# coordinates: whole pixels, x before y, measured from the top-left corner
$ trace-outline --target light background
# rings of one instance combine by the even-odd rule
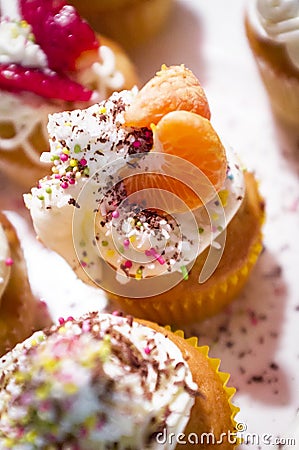
[[[221,369],[231,373],[231,384],[239,388],[234,402],[242,408],[237,418],[239,422],[246,424],[248,433],[267,434],[273,435],[272,445],[276,436],[290,436],[299,404],[299,348],[298,344],[299,314],[299,181],[299,140],[274,120],[245,35],[243,21],[246,0],[176,0],[173,12],[165,29],[151,42],[133,51],[131,56],[137,65],[142,82],[146,82],[163,63],[170,64],[185,63],[198,77],[205,88],[211,108],[213,124],[220,136],[238,152],[246,166],[255,172],[260,182],[260,189],[266,199],[267,221],[264,230],[265,251],[259,261],[243,294],[227,311],[199,326],[191,328],[187,333],[199,335],[201,344],[210,344],[212,356],[222,357]],[[1,176],[0,187],[2,194],[1,207],[10,211],[8,215],[17,227],[28,262],[30,278],[35,293],[49,304],[53,317],[66,316],[105,306],[105,298],[98,290],[84,286],[74,275],[62,259],[44,248],[35,240],[28,214],[23,205],[20,191]],[[275,446],[260,442],[260,444],[243,445],[243,449],[264,450]],[[295,448],[299,449],[299,437]]]

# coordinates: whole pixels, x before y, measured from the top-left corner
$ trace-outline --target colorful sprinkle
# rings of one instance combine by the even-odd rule
[[[108,246],[108,241],[103,240],[101,243],[103,247],[104,245],[104,247]]]
[[[137,140],[133,142],[133,147],[138,148],[141,146],[141,142]]]
[[[74,147],[74,153],[78,154],[79,153],[81,152],[81,146],[78,144],[77,143]]]
[[[66,162],[69,158],[69,156],[67,154],[63,153],[60,155],[60,159],[62,162]]]
[[[5,265],[8,266],[12,266],[14,264],[14,260],[11,258],[7,258],[5,261]]]
[[[229,191],[227,190],[223,190],[218,193],[218,194],[221,201],[223,207],[227,206],[227,202],[229,194]]]
[[[163,257],[161,256],[160,255],[157,259],[158,262],[160,262],[158,263],[162,265],[165,264],[165,261]]]
[[[75,159],[71,159],[69,164],[70,164],[71,167],[76,167],[78,165],[78,161]]]
[[[153,256],[161,265],[165,264],[165,261],[162,255],[158,254],[154,248],[149,249],[151,250],[146,250],[145,252],[146,256]]]
[[[119,212],[120,211],[116,210],[112,212],[112,217],[114,218],[118,218],[119,216]]]
[[[80,165],[84,167],[87,165],[87,160],[84,158],[83,157],[80,161]]]
[[[184,280],[188,280],[189,279],[189,275],[188,272],[187,267],[183,265],[183,266],[180,267],[183,277]]]
[[[126,260],[124,264],[125,267],[127,268],[131,268],[133,264],[132,261],[128,260]]]
[[[125,239],[123,242],[123,244],[125,247],[129,247],[130,243],[129,239]]]
[[[60,184],[60,185],[62,189],[67,189],[69,186],[68,182],[64,181]]]

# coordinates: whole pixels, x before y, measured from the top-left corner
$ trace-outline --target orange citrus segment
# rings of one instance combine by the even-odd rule
[[[163,65],[161,70],[139,91],[131,106],[127,110],[125,114],[125,124],[129,126],[144,127],[149,127],[151,123],[157,124],[162,117],[171,111],[180,110],[184,110],[193,112],[209,119],[210,117],[210,109],[204,91],[199,82],[193,73],[182,65],[167,67]]]
[[[225,150],[217,134],[208,119],[193,113],[185,111],[174,111],[165,115],[154,129],[154,151],[164,154],[163,167],[165,174],[145,173],[133,176],[125,180],[125,185],[128,195],[143,189],[154,188],[168,191],[179,197],[189,209],[194,209],[210,201],[222,187],[226,177],[227,163]],[[167,200],[168,211],[171,212],[172,207]],[[173,213],[178,209],[175,205]]]

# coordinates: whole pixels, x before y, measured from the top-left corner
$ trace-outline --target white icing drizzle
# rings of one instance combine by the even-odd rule
[[[101,100],[108,97],[109,92],[119,90],[123,88],[125,80],[123,75],[120,71],[116,69],[116,58],[114,53],[112,49],[105,45],[101,45],[99,48],[99,57],[100,61],[93,64],[91,68],[86,69],[82,74],[80,74],[78,79],[81,84],[86,85],[95,85],[95,89],[100,99]]]
[[[20,146],[22,147],[25,153],[32,162],[40,165],[40,155],[31,143],[29,138],[36,126],[41,125],[41,129],[46,143],[47,142],[48,136],[47,130],[48,114],[55,111],[54,105],[48,104],[44,105],[39,97],[29,93],[19,94],[12,94],[1,90],[0,115],[0,124],[12,124],[15,133],[10,137],[6,137],[0,136],[0,147],[2,152],[11,151]]]

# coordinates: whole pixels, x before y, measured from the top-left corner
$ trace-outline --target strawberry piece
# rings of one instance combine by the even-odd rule
[[[14,64],[4,65],[6,64],[0,64],[0,88],[14,92],[25,91],[30,91],[45,98],[58,99],[71,102],[76,101],[89,101],[93,92],[89,90],[78,83],[71,80],[66,76],[54,72],[50,70],[42,71],[37,69],[27,68]]]
[[[74,7],[70,5],[66,5],[64,0],[20,0],[20,5],[22,17],[31,25],[36,41],[47,55],[49,67],[53,70],[58,71],[72,71],[76,69],[76,61],[81,54],[86,51],[98,49],[99,43],[95,34],[86,21],[82,19]]]

